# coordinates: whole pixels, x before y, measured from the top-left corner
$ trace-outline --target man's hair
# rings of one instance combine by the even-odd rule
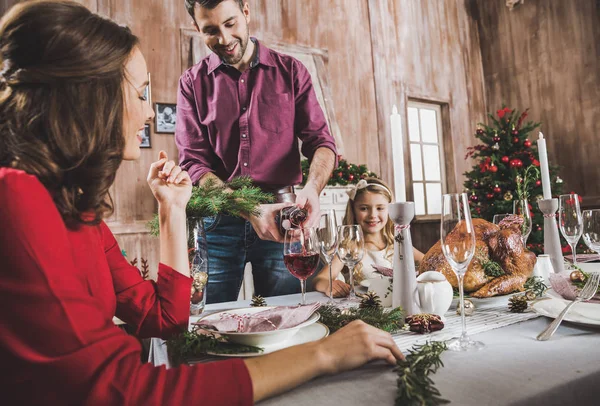
[[[208,9],[213,9],[221,3],[227,0],[184,0],[186,9],[192,18],[194,19],[194,10],[196,3],[201,7]],[[241,11],[243,10],[244,4],[244,0],[234,0],[238,5]]]
[[[76,228],[80,223],[96,224],[113,209],[108,193],[123,158],[124,144],[124,102],[123,83],[125,76],[125,65],[138,42],[137,38],[126,28],[90,12],[86,7],[74,2],[65,0],[39,1],[19,3],[7,12],[0,22],[0,59],[3,68],[0,74],[0,167],[14,167],[36,176],[51,194],[58,210],[69,228]]]

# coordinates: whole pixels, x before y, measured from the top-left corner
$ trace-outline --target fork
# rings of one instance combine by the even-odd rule
[[[542,332],[537,336],[537,340],[544,341],[550,339],[559,326],[570,309],[574,304],[591,299],[596,294],[600,280],[600,273],[592,273],[589,279],[584,286],[582,290],[578,292],[577,297],[570,303],[563,310],[553,322]]]

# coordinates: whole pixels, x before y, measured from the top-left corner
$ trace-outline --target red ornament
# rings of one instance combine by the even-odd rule
[[[342,172],[338,172],[337,175],[337,176],[341,178],[343,175],[343,173]]]
[[[523,144],[525,148],[527,148],[531,147],[532,144],[530,140],[528,139],[526,139]]]
[[[477,214],[481,214],[481,208],[477,207],[479,208],[476,208],[476,210]]]
[[[540,181],[542,180],[536,180],[535,184],[536,186],[540,186],[542,182]]]
[[[498,193],[497,194],[501,193],[502,190],[501,189],[498,185],[494,185],[496,186],[493,189],[494,193]]]
[[[493,164],[489,167],[489,171],[493,173],[496,173],[498,171],[498,167]]]
[[[474,202],[477,202],[478,200],[478,196],[474,194],[470,196],[470,200]]]
[[[473,188],[474,188],[478,189],[480,186],[481,185],[477,182],[474,182],[473,184]]]
[[[354,175],[352,174],[351,174],[348,176],[348,180],[351,181],[355,180],[354,179]]]
[[[523,162],[519,159],[512,159],[509,164],[510,166],[511,167],[516,168],[520,168],[523,166]]]
[[[494,198],[494,194],[492,193],[487,193],[486,196],[486,198],[490,200]]]
[[[514,137],[512,141],[514,144],[520,143],[518,142],[520,141],[518,137]]]
[[[533,159],[532,162],[533,165],[537,167],[541,166],[540,165],[540,163],[537,159]]]
[[[493,138],[493,142],[500,142],[501,139],[499,138],[501,137],[495,136]]]
[[[517,136],[519,132],[517,131],[519,130],[512,130],[512,135]]]
[[[480,128],[479,127],[476,131],[477,136],[478,135],[481,135],[485,132]]]
[[[510,160],[508,156],[503,156],[501,159],[502,162],[504,163],[508,163]]]

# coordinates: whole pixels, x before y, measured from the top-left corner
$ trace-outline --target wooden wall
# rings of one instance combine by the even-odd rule
[[[449,192],[462,191],[463,174],[470,166],[470,162],[462,160],[466,147],[473,144],[475,124],[485,118],[485,97],[477,28],[470,18],[466,4],[460,1],[415,0],[369,0],[370,19],[379,130],[379,145],[383,178],[393,183],[393,172],[389,120],[392,104],[397,104],[402,117],[405,146],[405,162],[409,163],[408,154],[406,107],[408,99],[437,102],[443,105],[442,112],[448,185]],[[419,249],[425,251],[439,238],[439,220],[413,223],[413,243]],[[410,177],[410,166],[406,164],[406,178]],[[407,199],[412,200],[412,190],[407,190]]]
[[[449,138],[447,156],[450,161],[450,190],[462,190],[462,173],[470,164],[461,160],[466,146],[471,144],[474,124],[484,118],[485,104],[478,35],[462,1],[416,0],[331,0],[309,1],[287,0],[250,0],[251,18],[251,33],[259,38],[326,49],[329,56],[328,70],[334,106],[344,143],[345,157],[352,162],[366,165],[393,185],[391,142],[389,131],[389,116],[392,104],[397,104],[406,124],[406,102],[410,98],[446,103],[444,123]],[[152,97],[155,102],[174,102],[180,70],[180,28],[191,28],[191,20],[180,1],[148,0],[79,0],[83,4],[128,26],[138,35],[152,75]],[[124,162],[112,192],[117,209],[109,223],[130,258],[141,257],[149,259],[153,273],[158,261],[157,241],[147,234],[145,225],[157,208],[145,181],[147,169],[161,148],[176,158],[176,149],[172,135],[152,133],[152,149],[143,150],[139,162]],[[413,225],[414,245],[425,251],[438,237],[438,223]],[[0,0],[0,13],[4,11],[17,0]]]
[[[473,16],[478,22],[480,36],[482,44],[482,57],[489,110],[497,109],[502,103],[521,109],[530,108],[530,116],[533,120],[542,122],[542,130],[547,138],[549,160],[562,166],[560,175],[565,181],[564,192],[574,191],[585,197],[584,203],[600,205],[600,166],[598,162],[600,151],[600,3],[596,0],[528,0],[510,12],[501,1],[473,0],[472,4]]]

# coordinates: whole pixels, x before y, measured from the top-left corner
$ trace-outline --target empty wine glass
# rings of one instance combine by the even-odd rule
[[[441,221],[440,229],[442,250],[445,257],[458,278],[459,286],[462,332],[461,337],[450,340],[448,348],[453,351],[467,351],[484,347],[482,342],[472,340],[467,333],[464,306],[464,276],[474,254],[476,245],[475,234],[470,214],[469,201],[466,193],[460,194],[449,194],[443,195]]]
[[[317,268],[319,261],[319,245],[316,228],[300,228],[298,229],[287,229],[284,236],[284,262],[288,270],[292,275],[300,280],[302,297],[301,302],[302,306],[306,304],[305,296],[306,290],[306,279],[312,275]]]
[[[334,304],[332,289],[332,284],[333,282],[331,264],[337,249],[337,224],[335,211],[331,209],[327,210],[323,210],[321,214],[318,232],[320,251],[323,259],[329,268],[329,297],[328,304]]]
[[[562,235],[569,244],[572,250],[573,260],[572,269],[577,265],[576,254],[576,246],[582,234],[583,228],[583,223],[579,200],[579,196],[576,194],[568,194],[566,195],[561,195],[559,199],[559,225]]]
[[[497,225],[505,218],[513,214],[504,213],[506,214],[495,214],[493,217],[493,223]]]
[[[355,265],[362,260],[364,253],[364,237],[361,229],[359,225],[345,225],[338,227],[338,242],[337,255],[340,260],[348,267],[349,271],[350,283],[351,288],[348,298],[344,301],[349,302],[357,301],[357,298],[354,285],[353,272]]]
[[[589,249],[597,253],[600,253],[600,210],[584,210],[582,214],[583,220],[583,231],[582,235],[585,243]]]
[[[523,199],[521,200],[515,200],[513,203],[513,213],[522,217],[524,221],[521,227],[521,236],[523,243],[524,247],[526,247],[526,243],[529,236],[532,230],[532,222],[531,213],[529,209],[529,204],[527,199]]]

